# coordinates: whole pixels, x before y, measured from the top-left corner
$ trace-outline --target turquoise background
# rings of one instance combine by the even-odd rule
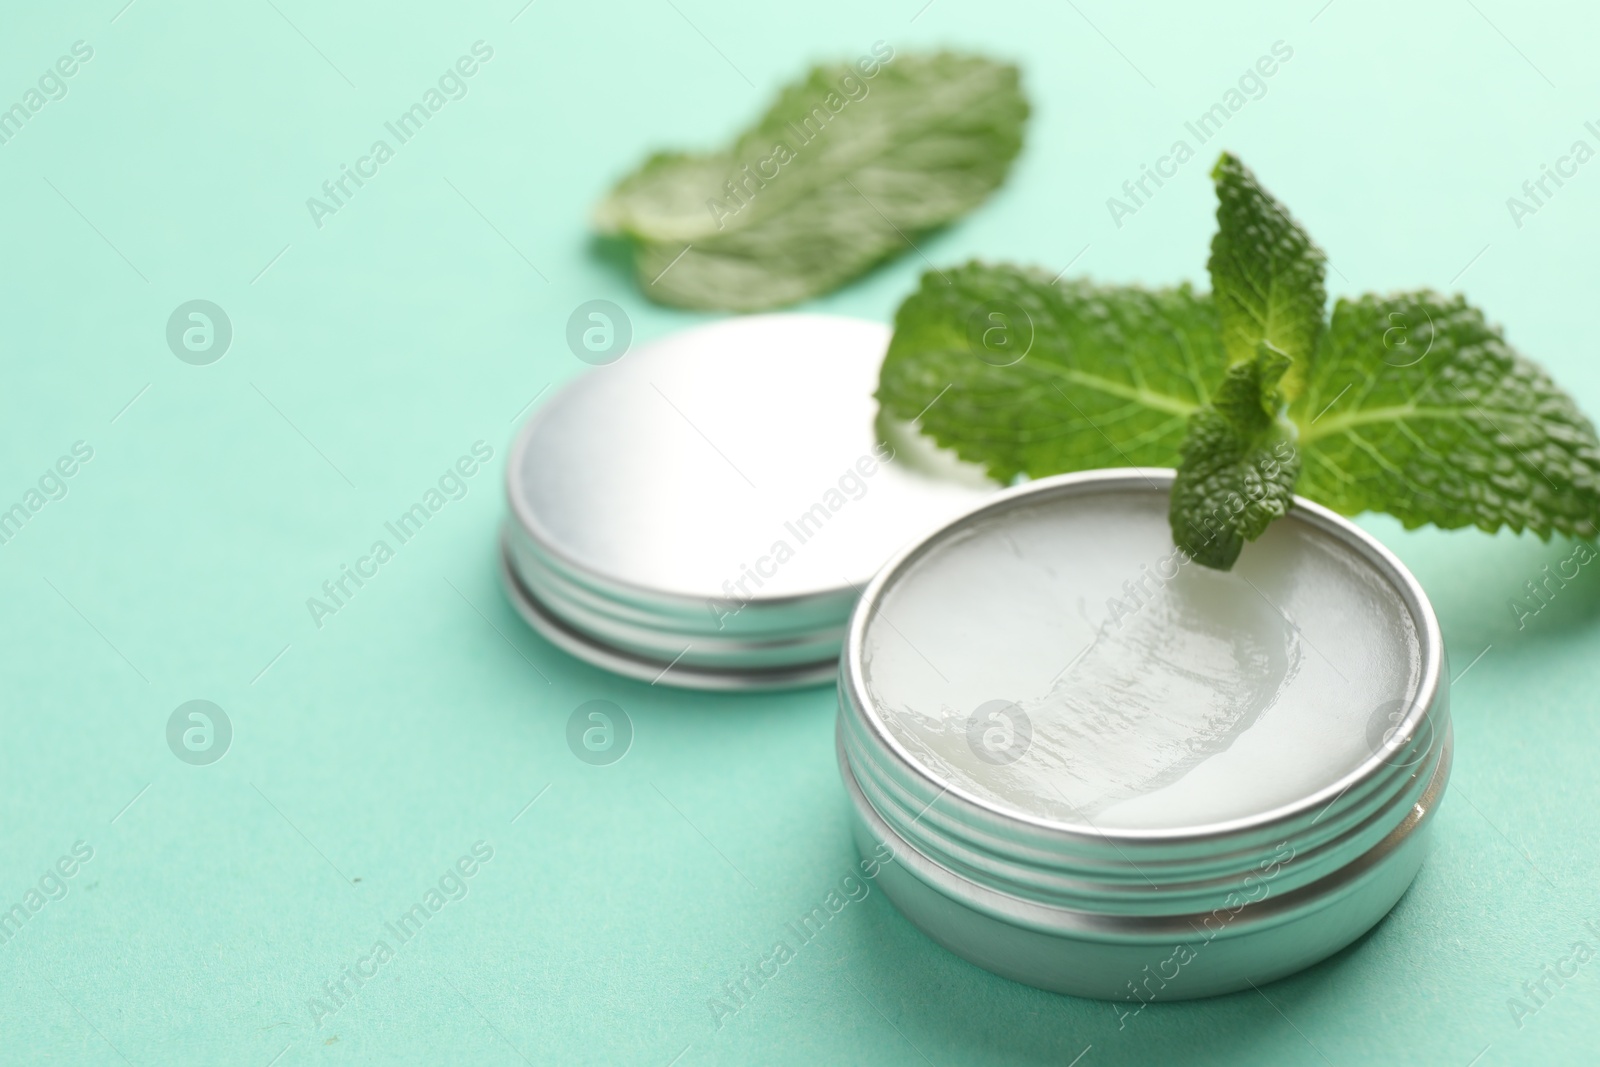
[[[1508,600],[1572,545],[1363,521],[1411,565],[1437,604],[1456,672],[1456,767],[1430,859],[1410,894],[1372,934],[1329,962],[1255,993],[1150,1008],[1120,1031],[1111,1005],[1048,994],[1000,980],[938,949],[876,892],[845,910],[720,1029],[706,1004],[854,867],[834,761],[832,692],[720,697],[635,684],[574,662],[526,631],[498,592],[493,556],[505,447],[529,399],[585,370],[563,342],[567,315],[586,299],[618,301],[643,341],[706,318],[653,306],[589,236],[586,213],[608,184],[652,147],[709,145],[727,136],[813,59],[953,43],[1020,60],[1034,108],[1026,149],[1003,192],[965,221],[918,244],[939,265],[979,254],[1140,283],[1202,282],[1213,200],[1205,170],[1220,144],[1240,152],[1328,250],[1332,294],[1422,285],[1463,289],[1594,413],[1600,410],[1593,313],[1600,162],[1590,162],[1519,229],[1504,202],[1600,118],[1593,9],[1470,2],[1139,5],[952,0],[764,5],[690,0],[470,2],[427,9],[292,1],[102,0],[82,5],[9,4],[0,36],[0,105],[10,105],[78,39],[95,54],[0,152],[0,503],[10,505],[78,439],[95,455],[0,553],[1,908],[18,901],[80,839],[94,855],[0,952],[0,1060],[10,1063],[727,1063],[1425,1064],[1594,1063],[1600,962],[1590,962],[1520,1027],[1506,1003],[1600,919],[1597,589],[1591,567],[1520,630]],[[320,631],[304,603],[479,439],[495,460]],[[1182,174],[1118,229],[1104,203],[1280,39],[1295,54]],[[304,203],[480,38],[495,54],[452,101],[320,230]],[[309,1002],[479,840],[494,856],[335,1016],[315,1021]],[[588,699],[613,700],[633,719],[633,749],[614,766],[585,766],[565,746],[567,716]],[[235,729],[225,759],[199,768],[173,758],[164,733],[171,711],[191,698],[216,701]],[[232,348],[209,367],[179,362],[164,341],[167,316],[189,299],[214,300],[233,322]],[[886,321],[925,265],[909,254],[812,307]]]

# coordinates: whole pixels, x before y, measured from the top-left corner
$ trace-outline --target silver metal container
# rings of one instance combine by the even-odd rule
[[[833,316],[782,314],[727,319],[682,331],[633,350],[614,363],[591,368],[558,390],[530,416],[511,451],[505,475],[509,512],[502,539],[502,573],[508,597],[529,624],[556,646],[597,666],[647,682],[706,689],[762,689],[827,683],[834,677],[847,619],[861,588],[899,545],[993,491],[932,477],[903,460],[875,424],[872,393],[891,332],[882,324]]]
[[[1447,783],[1452,755],[1445,654],[1437,620],[1417,581],[1380,543],[1344,518],[1301,498],[1280,526],[1356,561],[1357,575],[1391,593],[1409,617],[1415,648],[1393,650],[1415,665],[1406,697],[1342,721],[1366,722],[1361,759],[1328,781],[1304,781],[1303,794],[1225,819],[1175,827],[1096,825],[1086,817],[1043,818],[963,784],[893,728],[867,649],[886,603],[917,603],[903,589],[918,581],[922,563],[1018,516],[1071,508],[1084,515],[1114,495],[1165,509],[1171,470],[1092,471],[1042,480],[1001,493],[902,551],[873,579],[852,616],[840,664],[837,748],[842,776],[856,813],[855,834],[862,855],[894,854],[877,879],[901,912],[942,946],[997,974],[1054,991],[1118,1001],[1124,1021],[1149,1002],[1208,996],[1258,985],[1313,964],[1352,942],[1386,915],[1413,880],[1424,857],[1428,825]],[[904,615],[884,624],[920,633]],[[1297,634],[1312,621],[1284,617]],[[906,709],[934,721],[940,709]],[[1250,545],[1240,563],[1249,583]]]

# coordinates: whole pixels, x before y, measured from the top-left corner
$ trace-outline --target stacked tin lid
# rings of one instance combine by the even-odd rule
[[[930,476],[913,468],[879,430],[872,393],[891,332],[881,324],[831,316],[767,315],[725,320],[674,334],[576,378],[534,412],[516,442],[506,469],[510,513],[503,538],[503,575],[509,596],[524,618],[551,642],[588,662],[646,681],[702,688],[744,689],[815,684],[833,679],[847,620],[861,588],[898,547],[987,495],[988,488]]]

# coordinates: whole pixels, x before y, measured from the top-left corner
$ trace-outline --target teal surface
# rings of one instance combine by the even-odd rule
[[[1224,6],[950,0],[772,5],[657,0],[409,5],[100,0],[84,5],[8,4],[0,34],[0,107],[19,102],[78,40],[93,51],[0,147],[0,506],[40,504],[0,549],[0,908],[21,907],[0,948],[0,1062],[24,1064],[600,1063],[1499,1064],[1594,1063],[1600,1035],[1600,962],[1574,962],[1575,941],[1600,950],[1599,581],[1592,565],[1521,620],[1509,601],[1573,546],[1365,521],[1412,566],[1437,605],[1453,660],[1456,769],[1429,863],[1390,918],[1336,959],[1254,993],[1149,1008],[1122,1026],[1112,1005],[1046,994],[993,977],[934,947],[874,891],[846,906],[732,1014],[710,1007],[854,869],[827,689],[758,696],[700,695],[625,681],[572,661],[526,631],[498,592],[493,557],[505,447],[532,397],[586,370],[563,340],[569,313],[596,297],[621,303],[642,340],[706,319],[652,306],[586,229],[593,200],[650,147],[715,143],[812,59],[954,43],[1020,59],[1035,110],[1025,151],[1005,189],[976,214],[814,308],[886,320],[924,266],[983,255],[1136,282],[1203,281],[1212,206],[1206,164],[1225,143],[1293,207],[1330,254],[1330,291],[1461,287],[1593,412],[1600,414],[1593,317],[1600,162],[1586,162],[1533,213],[1514,219],[1505,201],[1581,139],[1600,148],[1595,11],[1480,0],[1402,5],[1350,0]],[[1105,204],[1281,40],[1294,54],[1172,180],[1118,226]],[[480,440],[494,456],[319,627],[306,606]],[[333,213],[315,220],[306,205],[479,40],[493,55]],[[581,763],[566,745],[568,715],[595,698],[621,706],[634,724],[631,751],[609,767]],[[225,309],[232,345],[209,366],[180,361],[166,343],[170,314],[196,298]],[[192,766],[168,748],[168,717],[197,698],[223,708],[233,735],[221,761]],[[93,456],[59,481],[44,475],[79,442]],[[389,929],[417,904],[427,920],[403,940]]]

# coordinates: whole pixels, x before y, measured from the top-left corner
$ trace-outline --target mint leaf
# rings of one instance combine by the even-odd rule
[[[1540,367],[1515,352],[1464,298],[1421,291],[1380,297],[1372,295],[1337,302],[1326,342],[1305,394],[1295,408],[1305,465],[1300,492],[1346,515],[1373,509],[1394,514],[1409,528],[1428,523],[1447,528],[1475,525],[1491,533],[1500,528],[1590,538],[1600,532],[1600,444],[1593,425]]]
[[[748,311],[786,305],[829,291],[888,257],[908,250],[917,233],[949,223],[979,204],[1000,184],[1021,146],[1021,129],[1028,112],[1016,67],[967,54],[898,55],[885,46],[857,63],[820,66],[782,92],[770,110],[727,151],[705,154],[658,153],[621,181],[596,210],[598,228],[632,241],[639,284],[652,299],[684,307]]]
[[[1208,264],[1221,326],[1223,344],[1231,362],[1254,360],[1259,342],[1269,343],[1293,361],[1279,388],[1291,400],[1301,393],[1324,328],[1326,296],[1324,284],[1325,257],[1298,222],[1257,181],[1254,175],[1234,156],[1224,152],[1212,172],[1218,199],[1218,231],[1213,239]]]
[[[1273,520],[1283,517],[1292,505],[1300,461],[1292,443],[1293,429],[1277,416],[1282,403],[1277,385],[1291,365],[1290,357],[1262,341],[1253,360],[1232,365],[1212,402],[1190,417],[1188,434],[1183,445],[1183,461],[1171,491],[1170,519],[1175,541],[1196,560],[1215,569],[1231,569],[1245,542],[1257,538]]]
[[[1344,514],[1385,510],[1410,527],[1426,524],[1600,537],[1600,440],[1592,423],[1540,367],[1520,355],[1463,298],[1424,291],[1341,300],[1324,323],[1323,257],[1301,228],[1233,156],[1223,155],[1216,168],[1219,231],[1211,248],[1215,298],[1183,288],[1152,291],[1047,281],[1041,272],[974,263],[945,275],[929,274],[901,308],[877,393],[885,415],[912,424],[1002,482],[1097,467],[1136,465],[1178,465],[1169,512],[1175,542],[1207,566],[1229,569],[1249,541],[1292,507],[1295,489]]]
[[[1211,300],[1184,287],[1152,291],[1065,282],[1053,285],[1045,272],[972,263],[943,273],[929,272],[896,314],[896,330],[882,369],[877,397],[885,413],[904,422],[918,421],[922,431],[966,460],[984,465],[997,482],[1098,467],[1176,465],[1189,414],[1204,404],[1226,369]]]
[[[1301,461],[1291,442],[1292,430],[1279,416],[1280,407],[1301,394],[1316,359],[1325,326],[1324,256],[1300,225],[1235,156],[1224,152],[1212,172],[1218,199],[1217,223],[1209,264],[1223,347],[1232,366],[1213,402],[1190,416],[1180,467],[1172,489],[1169,517],[1175,542],[1203,564],[1225,570],[1232,568],[1246,540],[1253,540],[1291,507]]]

